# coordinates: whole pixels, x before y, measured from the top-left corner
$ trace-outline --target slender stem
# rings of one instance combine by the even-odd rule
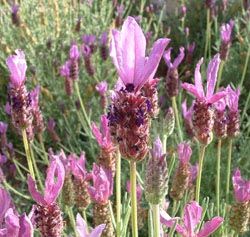
[[[163,138],[163,143],[162,141],[163,147],[163,153],[166,154],[166,149],[167,151],[166,147],[167,143],[167,135],[164,135]]]
[[[134,161],[130,161],[130,174],[131,192],[131,205],[132,213],[131,211],[132,219],[132,236],[134,237],[138,237],[137,222],[137,202],[136,185],[136,162]]]
[[[75,227],[76,227],[75,219],[74,218],[74,214],[72,208],[73,207],[66,206],[67,211],[69,219],[70,219],[70,222],[75,234],[75,236],[78,236],[78,234]]]
[[[34,166],[35,174],[36,172],[36,177],[37,177],[40,188],[43,189],[43,182],[42,184],[40,173],[37,166],[33,151],[32,146],[32,144],[29,144],[29,146],[31,157],[32,162]]]
[[[172,214],[172,217],[174,217],[174,215],[176,208],[177,203],[176,200],[173,200]]]
[[[201,144],[199,157],[199,169],[197,178],[196,183],[196,198],[195,198],[198,203],[199,203],[200,192],[201,180],[202,174],[203,164],[205,152],[206,146]]]
[[[249,65],[250,51],[250,45],[249,45],[246,58],[245,61],[244,67],[241,79],[239,86],[241,89],[242,87],[246,76],[247,68]]]
[[[216,185],[216,198],[217,212],[218,217],[220,214],[220,169],[221,153],[221,139],[218,140],[217,149],[217,168]]]
[[[119,237],[120,237],[121,229],[120,230],[121,226],[121,157],[120,152],[118,152],[116,162],[116,236]]]
[[[24,129],[22,129],[22,134],[24,147],[26,155],[26,157],[27,161],[30,174],[31,175],[34,180],[35,178],[35,176],[33,167],[30,153],[28,140],[27,137],[26,130]]]
[[[205,47],[205,51],[204,56],[206,60],[207,57],[209,45],[210,35],[210,9],[207,9],[207,18],[206,22],[207,20],[206,33],[206,38]]]
[[[148,227],[149,225],[148,232],[148,237],[153,237],[153,223],[152,212],[152,208],[149,208],[148,211],[148,216],[149,214],[148,221]]]
[[[84,117],[88,126],[88,128],[91,128],[91,125],[85,109],[80,93],[78,82],[76,80],[75,85],[75,86],[77,94],[80,104]]]
[[[7,181],[3,181],[3,183],[7,190],[8,189],[10,191],[11,191],[17,195],[25,199],[30,200],[32,199],[28,196],[21,193],[11,186]]]
[[[216,84],[216,88],[217,92],[219,87],[220,87],[221,77],[222,79],[222,74],[225,63],[225,62],[223,59],[220,64],[218,75],[217,86]]]
[[[179,116],[178,111],[176,100],[176,97],[172,97],[172,106],[174,111],[176,123],[177,125],[177,130],[180,141],[184,140],[183,139],[182,132],[180,124]]]
[[[153,218],[154,228],[154,237],[160,237],[160,208],[159,204],[155,205],[152,205]]]
[[[228,203],[229,199],[229,192],[230,182],[231,168],[232,152],[232,139],[229,140],[228,149],[228,153],[227,168],[227,175],[226,190],[226,203]]]
[[[43,138],[42,134],[40,134],[42,133],[38,134],[38,139],[41,146],[42,150],[44,154],[45,162],[47,162],[47,165],[49,163],[48,158],[48,156],[44,145]]]

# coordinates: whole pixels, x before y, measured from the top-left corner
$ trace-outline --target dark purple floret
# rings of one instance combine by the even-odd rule
[[[129,92],[133,92],[135,88],[134,84],[130,83],[126,85],[126,91]]]

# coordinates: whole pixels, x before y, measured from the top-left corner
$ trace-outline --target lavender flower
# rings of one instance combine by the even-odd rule
[[[171,61],[171,52],[172,48],[170,48],[166,51],[164,55],[164,59],[168,67],[168,70],[166,78],[166,90],[169,97],[173,97],[177,95],[178,95],[179,89],[179,82],[178,67],[182,61],[185,55],[184,53],[184,49],[182,46],[180,49],[180,52],[176,59],[175,59],[173,63]]]
[[[108,50],[107,46],[108,42],[108,36],[107,32],[103,32],[100,39],[100,53],[101,57],[104,61],[107,60],[108,56]]]
[[[73,81],[72,81],[70,76],[71,62],[70,60],[69,60],[65,62],[65,64],[60,67],[60,75],[65,78],[65,84],[64,82],[65,87],[65,91],[68,96],[71,96],[73,92]]]
[[[70,77],[73,81],[77,81],[79,76],[78,74],[79,74],[78,62],[80,55],[77,44],[75,43],[74,43],[71,45],[69,57],[70,59]]]
[[[19,10],[20,6],[16,4],[14,4],[13,6],[12,4],[11,11],[11,17],[13,25],[18,26],[16,27],[20,26],[21,21],[20,20]]]
[[[214,92],[220,61],[219,54],[216,54],[210,62],[208,66],[207,73],[207,85],[206,96],[203,89],[201,75],[200,71],[200,67],[203,61],[203,59],[200,60],[197,65],[195,71],[195,85],[187,83],[183,83],[182,86],[183,88],[195,96],[196,98],[194,105],[193,118],[192,118],[195,135],[199,142],[206,145],[210,143],[212,139],[212,131],[214,123],[214,112],[212,106],[215,102],[219,101],[221,98],[225,97],[226,93],[225,91],[221,91],[214,94]]]
[[[40,231],[43,236],[60,237],[62,233],[63,227],[63,221],[61,212],[56,200],[63,186],[65,175],[65,170],[63,165],[58,156],[54,155],[51,155],[51,161],[47,171],[47,176],[45,181],[45,185],[44,196],[39,192],[36,187],[36,183],[31,176],[28,176],[28,188],[30,193],[32,197],[36,202],[34,216],[36,224]]]
[[[192,103],[192,104],[188,109],[187,105],[187,101],[185,99],[182,104],[182,113],[184,120],[184,124],[186,132],[190,138],[193,138],[194,136],[193,126],[192,122],[193,108],[194,103]]]
[[[87,73],[88,73],[89,76],[93,76],[95,74],[95,70],[91,60],[91,56],[92,56],[91,52],[91,48],[87,45],[85,45],[83,44],[81,48],[83,56],[85,68]]]
[[[100,104],[103,110],[105,111],[106,106],[107,102],[106,94],[108,87],[108,83],[106,81],[102,81],[98,83],[95,87],[96,91],[99,93],[100,97]]]
[[[225,138],[227,134],[227,125],[226,108],[226,101],[225,97],[215,103],[214,105],[215,109],[215,116],[214,131],[217,137],[220,138]]]
[[[7,211],[12,205],[11,197],[10,196],[8,192],[4,189],[0,187],[0,204],[1,202],[0,209],[0,228],[2,225],[2,223],[4,219],[5,214]]]
[[[193,55],[196,45],[195,42],[190,43],[192,44],[188,43],[186,49],[187,52],[186,55],[186,59],[185,59],[188,64],[191,64],[192,63]]]
[[[55,129],[56,123],[54,119],[52,118],[51,117],[48,121],[47,125],[47,129],[51,138],[53,141],[53,142],[57,143],[60,142],[60,138],[56,132]]]
[[[95,44],[96,38],[96,36],[94,35],[88,34],[86,34],[82,36],[82,40],[83,44],[89,47],[90,49],[90,54],[93,54],[96,48]]]
[[[91,231],[91,233],[88,232],[88,229],[87,224],[84,219],[83,219],[79,213],[78,212],[76,219],[76,228],[78,232],[79,236],[80,237],[99,237],[101,236],[103,231],[105,227],[105,224],[101,224],[99,225]]]
[[[5,123],[0,121],[0,139],[1,143],[0,144],[0,148],[3,149],[7,146],[7,138],[6,134],[8,126],[9,125]]]
[[[232,37],[232,33],[234,25],[234,21],[232,20],[230,20],[230,22],[226,24],[223,24],[220,29],[221,44],[220,49],[220,56],[221,60],[227,60],[229,52],[229,50],[231,46]]]

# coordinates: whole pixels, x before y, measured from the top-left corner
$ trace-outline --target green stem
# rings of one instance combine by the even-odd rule
[[[132,213],[131,211],[132,219],[132,236],[134,237],[138,237],[137,222],[137,202],[136,185],[136,162],[134,161],[130,161],[130,174],[131,192],[131,205]]]
[[[37,166],[33,151],[32,146],[32,144],[29,144],[29,146],[31,157],[32,162],[34,166],[34,168],[38,181],[40,188],[43,189],[43,182],[42,184],[40,173]]]
[[[239,86],[241,89],[242,87],[246,76],[247,68],[249,65],[250,51],[250,45],[249,45],[246,58],[245,61],[244,67],[241,79]]]
[[[220,214],[220,169],[221,153],[221,139],[218,140],[217,149],[217,168],[216,185],[216,198],[217,212],[218,217]]]
[[[152,205],[153,218],[154,228],[154,237],[160,237],[160,208],[159,204],[155,205]]]
[[[229,192],[230,182],[231,168],[232,152],[232,139],[229,140],[228,149],[228,153],[227,168],[227,175],[226,190],[226,203],[228,203],[229,199]]]
[[[201,144],[199,157],[199,166],[198,170],[199,169],[197,178],[196,183],[196,196],[195,200],[199,203],[200,192],[201,180],[202,174],[203,164],[205,153],[206,146]]]
[[[207,9],[207,18],[206,22],[207,20],[206,33],[206,38],[205,47],[205,51],[204,56],[206,60],[207,57],[209,45],[210,35],[210,9]]]
[[[76,225],[74,215],[72,208],[73,207],[66,206],[66,211],[67,209],[68,216],[70,220],[70,222],[75,234],[75,236],[78,236],[78,234],[75,227],[76,227]]]
[[[166,154],[166,152],[167,148],[166,150],[167,142],[167,135],[164,135],[163,138],[163,143],[162,141],[163,147],[163,153]]]
[[[78,82],[76,80],[75,85],[75,87],[77,94],[80,104],[83,114],[89,129],[91,129],[91,125],[85,109],[80,93]]]
[[[3,183],[6,188],[7,189],[12,192],[25,199],[30,200],[32,199],[28,196],[21,193],[11,186],[8,182],[4,181],[3,182]]]
[[[48,156],[44,145],[43,138],[42,134],[38,134],[38,139],[41,146],[42,150],[44,154],[44,159],[45,157],[44,161],[48,164],[49,163],[48,158]]]
[[[118,152],[116,162],[116,236],[119,237],[120,237],[121,229],[120,230],[121,226],[121,157],[120,152]]]
[[[182,131],[181,129],[179,117],[177,105],[176,101],[176,97],[172,97],[172,106],[174,111],[175,117],[177,128],[177,130],[180,141],[183,141]]]
[[[152,215],[152,208],[149,208],[148,211],[148,216],[149,214],[148,221],[148,227],[149,225],[148,232],[148,237],[153,237],[153,222],[152,218],[153,220]]]
[[[33,167],[30,153],[28,140],[27,137],[26,130],[24,129],[22,129],[22,133],[24,148],[25,149],[26,157],[27,161],[30,174],[33,179],[35,179],[35,176]]]
[[[218,89],[220,86],[222,75],[223,70],[225,63],[225,62],[223,59],[220,64],[218,75],[218,78],[216,87],[216,91],[218,91]]]

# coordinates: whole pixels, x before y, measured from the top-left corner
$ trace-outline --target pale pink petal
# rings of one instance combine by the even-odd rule
[[[80,237],[88,237],[88,233],[87,229],[88,229],[87,225],[84,219],[83,219],[79,213],[78,212],[76,219],[76,228],[78,233]]]
[[[5,225],[7,230],[7,234],[6,237],[8,236],[9,237],[17,237],[19,232],[20,227],[19,223],[19,219],[17,215],[15,214],[14,213],[13,209],[11,208],[6,212],[5,219]]]
[[[8,192],[4,189],[0,187],[0,226],[1,224],[1,223],[7,210],[10,208],[11,204],[11,198]]]
[[[218,54],[216,54],[212,60],[210,62],[207,69],[207,87],[206,96],[208,100],[213,95],[217,79],[217,76],[221,60],[220,59],[220,55]]]
[[[54,202],[60,193],[60,192],[63,186],[65,175],[65,170],[63,165],[58,156],[52,156],[53,160],[51,162],[47,171],[47,176],[45,181],[45,185],[44,198],[48,205]]]
[[[212,233],[218,229],[224,220],[222,217],[215,217],[213,218],[209,221],[206,222],[204,226],[199,232],[197,236],[198,237],[207,237],[211,235]]]
[[[218,92],[211,97],[209,98],[207,102],[211,104],[212,104],[218,101],[227,95],[228,94],[224,91],[220,91],[222,92]]]
[[[203,98],[205,96],[203,87],[202,83],[202,79],[200,71],[201,64],[203,63],[203,58],[201,58],[197,64],[195,69],[195,73],[194,77],[195,81],[195,85],[197,92],[198,93],[200,98]]]
[[[106,225],[104,224],[100,224],[102,225],[99,225],[92,230],[89,236],[90,237],[100,237],[102,233],[105,228]]]
[[[93,124],[92,122],[92,127],[91,125],[93,135],[94,135],[100,147],[101,145],[102,147],[102,135],[99,129],[94,122]]]
[[[185,50],[184,47],[181,47],[180,49],[180,53],[179,54],[175,59],[173,63],[173,67],[176,68],[179,66],[183,59],[185,55],[184,50]]]
[[[20,216],[19,219],[20,228],[19,232],[19,236],[24,237],[33,237],[33,230],[34,232],[33,226],[30,219],[25,215],[27,214],[24,214]]]
[[[165,38],[163,39],[158,39],[154,44],[151,52],[147,61],[144,66],[143,71],[142,77],[137,82],[138,89],[148,80],[153,79],[156,72],[158,66],[162,57],[164,51],[166,47],[170,41],[170,39]]]
[[[189,236],[193,236],[196,226],[200,221],[202,214],[202,208],[197,202],[193,201],[186,205],[184,211],[184,223],[188,233],[189,233]]]
[[[183,117],[185,118],[187,114],[187,100],[185,99],[182,103],[181,105]]]
[[[174,226],[176,222],[180,219],[179,217],[175,217],[173,218],[168,215],[165,211],[161,209],[160,212],[160,222],[166,226],[166,227],[170,228]],[[181,234],[184,234],[185,233],[185,229],[181,226],[178,223],[176,226],[176,231]]]
[[[190,146],[187,142],[183,142],[179,144],[177,149],[178,153],[178,157],[180,161],[180,162],[184,163],[188,163],[192,154],[192,150]]]
[[[166,65],[167,63],[168,68],[172,68],[173,66],[173,64],[171,62],[171,54],[172,48],[171,47],[167,49],[163,55],[163,57],[165,61]]]
[[[47,204],[40,192],[38,192],[36,185],[36,183],[30,175],[28,175],[28,189],[32,197],[37,203],[41,205],[45,205]]]
[[[198,92],[196,87],[194,85],[187,83],[182,83],[181,85],[183,89],[184,89],[193,95],[197,98],[202,100],[204,98],[200,96],[199,92]]]

